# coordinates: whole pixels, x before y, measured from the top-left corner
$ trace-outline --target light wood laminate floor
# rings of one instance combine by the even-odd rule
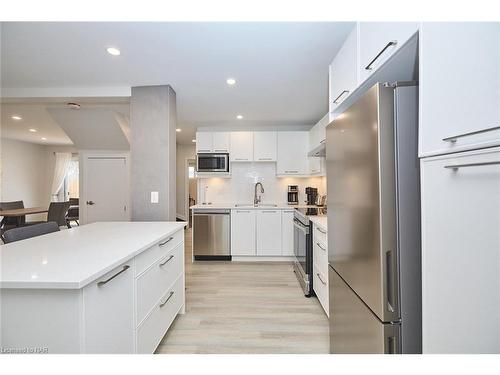
[[[258,263],[236,262],[191,262],[191,230],[187,230],[185,245],[186,273],[186,314],[178,316],[157,349],[157,353],[263,353],[329,353],[328,319],[316,298],[305,298],[289,263],[263,262]]]

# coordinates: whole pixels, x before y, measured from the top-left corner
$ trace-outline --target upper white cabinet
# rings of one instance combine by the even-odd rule
[[[231,132],[230,135],[231,150],[230,153],[230,161],[234,161],[238,162],[245,161],[253,161],[254,145],[254,132]]]
[[[500,23],[465,23],[447,22],[445,23],[422,23],[420,30],[420,106],[419,153],[420,157],[459,151],[500,144],[500,130],[487,130],[500,126]],[[469,133],[481,132],[477,134]]]
[[[330,67],[329,75],[330,99],[329,108],[331,113],[350,93],[352,93],[357,86],[358,82],[357,39],[357,27],[355,27],[349,35],[341,48],[335,57]]]
[[[309,134],[309,150],[313,150],[315,148],[319,146],[326,141],[326,127],[329,123],[329,114],[327,114],[322,118],[310,129]]]
[[[213,135],[213,152],[218,153],[229,153],[230,151],[230,133],[228,132],[214,132]]]
[[[209,153],[213,152],[213,136],[211,132],[197,132],[196,135],[196,152],[199,153]]]
[[[421,164],[422,204],[422,272],[423,277],[422,304],[423,353],[500,353],[500,347],[500,264],[499,260],[500,238],[500,147],[445,155],[422,159]]]
[[[359,22],[358,27],[359,53],[359,83],[364,81],[376,70],[398,49],[414,34],[418,31],[419,24],[415,22]]]
[[[260,210],[256,212],[256,252],[258,256],[281,256],[282,251],[281,236],[281,214],[280,210]]]
[[[196,132],[196,153],[230,153],[230,132]]]
[[[307,131],[286,131],[282,132],[279,132],[277,137],[278,143],[277,175],[308,175],[309,173],[308,157],[307,156],[309,144],[309,135]]]
[[[253,161],[277,161],[277,132],[273,131],[266,132],[265,130],[261,132],[254,132],[253,135]]]

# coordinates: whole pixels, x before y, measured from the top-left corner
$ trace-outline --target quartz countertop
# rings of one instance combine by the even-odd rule
[[[312,223],[313,222],[316,225],[322,229],[326,231],[328,230],[327,223],[327,217],[325,216],[311,216],[313,215],[309,216],[308,217]]]
[[[318,206],[312,205],[303,204],[293,205],[289,205],[286,203],[268,202],[264,202],[260,203],[264,206],[253,206],[252,203],[243,202],[241,203],[226,203],[201,204],[197,204],[190,207],[190,209],[208,209],[246,209],[267,210],[265,209],[274,210],[278,209],[282,210],[286,209],[305,208],[315,208]],[[244,206],[236,207],[237,204],[239,205],[243,204]],[[270,206],[275,205],[277,206]]]
[[[78,289],[83,287],[139,254],[157,242],[180,230],[185,226],[187,222],[101,222],[81,226],[0,246],[0,289],[16,288],[33,289]]]

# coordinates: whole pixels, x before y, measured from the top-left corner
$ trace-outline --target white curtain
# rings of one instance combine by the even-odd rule
[[[57,201],[58,192],[59,192],[64,182],[64,180],[68,171],[72,157],[71,153],[55,153],[55,163],[54,174],[51,191],[52,201]]]

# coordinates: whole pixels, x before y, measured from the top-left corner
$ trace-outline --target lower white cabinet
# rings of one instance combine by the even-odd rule
[[[294,226],[293,222],[294,216],[294,210],[283,210],[281,218],[281,230],[282,252],[282,256],[294,256]]]
[[[256,253],[260,256],[281,256],[282,252],[281,229],[281,212],[278,210],[258,210],[256,213]]]
[[[231,210],[231,256],[247,256],[256,255],[256,231],[255,210]]]
[[[313,223],[312,243],[313,241],[313,288],[319,301],[328,317],[329,315],[329,295],[328,262],[327,239],[327,231]]]
[[[500,353],[500,254],[500,147],[429,158],[421,159],[422,231],[422,295],[423,353]]]

